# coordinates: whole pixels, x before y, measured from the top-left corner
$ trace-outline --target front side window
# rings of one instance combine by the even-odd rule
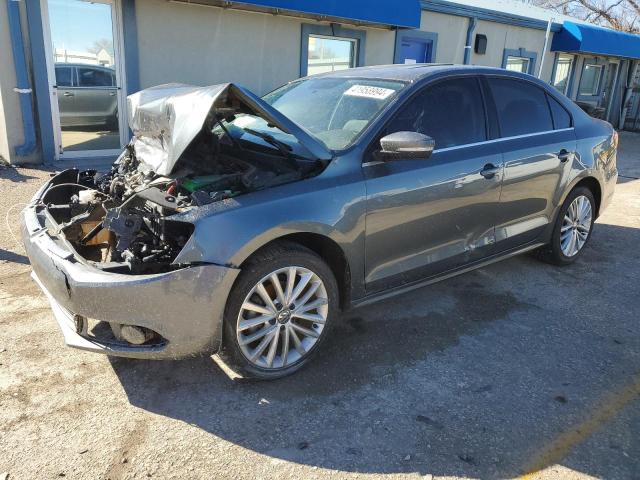
[[[60,67],[56,66],[55,71],[56,83],[58,87],[68,87],[72,86],[72,67]]]
[[[550,109],[546,97],[546,93],[540,88],[527,82],[504,78],[490,78],[489,82],[492,94],[496,105],[502,137],[507,137],[549,131],[554,129]]]
[[[580,81],[579,92],[579,96],[596,96],[599,94],[600,82],[602,74],[603,66],[594,64],[585,64],[582,73]]]
[[[357,43],[355,39],[329,37],[325,37],[317,35],[309,35],[308,41],[307,74],[309,75],[347,69],[356,66],[356,55]]]
[[[505,68],[508,70],[515,71],[523,73],[528,73],[529,69],[529,65],[530,59],[523,57],[512,56],[508,56],[506,62]]]
[[[566,94],[574,56],[562,54],[557,57],[556,66],[553,79],[552,80],[552,85],[557,89],[564,94]]]
[[[368,79],[344,78],[315,78],[311,77],[286,85],[262,97],[265,101],[293,121],[307,130],[327,145],[330,149],[340,150],[350,146],[358,136],[406,84],[402,82]]]
[[[426,88],[423,92],[408,101],[390,123],[385,133],[393,133],[399,131],[410,131],[422,133],[433,138],[435,142],[435,148],[440,149],[479,142],[487,140],[485,114],[480,87],[476,78],[469,77],[448,80]]]

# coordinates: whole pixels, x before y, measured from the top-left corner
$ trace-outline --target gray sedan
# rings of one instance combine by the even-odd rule
[[[616,161],[617,135],[609,124],[592,118],[556,90],[528,75],[489,68],[443,65],[395,65],[344,70],[294,81],[261,98],[232,83],[201,88],[173,84],[144,90],[128,97],[130,127],[135,136],[108,173],[72,169],[61,172],[41,188],[23,214],[23,236],[36,280],[48,297],[68,345],[92,351],[133,358],[175,358],[217,351],[243,375],[274,379],[297,371],[314,356],[343,311],[385,298],[530,250],[554,265],[569,265],[581,256],[591,236],[594,221],[611,200],[617,176]]]

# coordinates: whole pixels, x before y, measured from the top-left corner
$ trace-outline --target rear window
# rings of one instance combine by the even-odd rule
[[[545,97],[546,93],[540,88],[526,82],[504,78],[490,78],[489,82],[496,106],[501,129],[501,137],[508,137],[554,130],[550,108]]]
[[[560,129],[567,128],[571,127],[571,119],[570,115],[564,107],[555,99],[550,95],[547,94],[549,105],[551,109],[554,126],[555,129]]]

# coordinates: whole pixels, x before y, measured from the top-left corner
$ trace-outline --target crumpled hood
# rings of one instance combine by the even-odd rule
[[[329,160],[332,155],[327,147],[303,128],[292,121],[246,89],[230,83],[203,87],[198,87],[182,84],[167,84],[149,88],[128,96],[129,125],[134,135],[133,146],[137,158],[159,175],[170,175],[179,159],[191,142],[201,130],[210,112],[215,108],[228,107],[235,101],[241,102],[256,115],[260,116],[286,133],[294,135],[303,146],[315,157],[322,160]]]

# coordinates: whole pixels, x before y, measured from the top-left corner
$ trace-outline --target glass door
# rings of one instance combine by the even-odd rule
[[[47,65],[51,90],[52,119],[57,146],[55,158],[61,160],[84,156],[111,156],[117,153],[125,142],[126,128],[122,121],[125,116],[120,114],[124,107],[122,85],[123,74],[121,58],[119,18],[117,14],[116,0],[41,0],[43,8],[43,18],[48,61]]]

